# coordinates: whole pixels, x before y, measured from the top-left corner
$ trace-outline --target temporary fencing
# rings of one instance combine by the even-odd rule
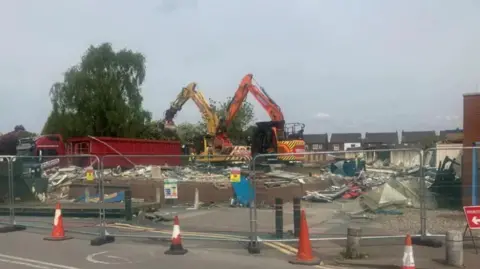
[[[404,237],[407,233],[413,235],[443,235],[448,230],[465,228],[466,222],[461,206],[478,204],[478,146],[446,145],[438,144],[435,148],[423,150],[415,147],[404,148],[308,152],[292,154],[264,154],[255,156],[251,162],[234,159],[228,155],[203,156],[181,155],[115,155],[99,157],[92,155],[52,156],[0,156],[0,202],[1,222],[7,226],[6,231],[27,227],[44,228],[50,233],[56,204],[61,203],[65,233],[83,233],[105,238],[109,236],[141,238],[171,238],[172,221],[176,215],[182,222],[182,239],[248,241],[252,247],[263,241],[297,241],[296,222],[300,220],[300,208],[307,212],[311,240],[345,240],[347,226],[361,227],[363,238]],[[293,159],[280,157],[293,155],[303,156],[304,161],[280,166],[279,160]],[[292,201],[301,199],[300,205],[295,207]],[[84,217],[80,220],[72,220],[72,216]]]
[[[440,235],[444,236],[448,230],[458,230],[463,231],[466,227],[466,217],[463,211],[463,206],[478,205],[478,173],[479,169],[478,154],[479,146],[466,147],[461,144],[442,144],[438,143],[436,147],[425,150],[424,167],[424,177],[426,185],[426,206],[422,216],[424,220],[425,234]]]
[[[105,208],[109,204],[112,193],[124,190],[130,190],[131,206],[126,215],[126,220],[131,220],[133,215],[138,215],[136,225],[127,225],[120,223],[109,225],[109,233],[115,236],[159,238],[171,238],[171,222],[177,214],[182,221],[182,228],[186,231],[183,235],[184,239],[209,238],[237,241],[237,239],[249,234],[247,208],[232,208],[232,199],[234,195],[230,177],[230,172],[233,167],[248,169],[248,162],[237,160],[232,160],[230,155],[201,156],[183,155],[114,155],[103,157],[101,161],[103,168],[105,203]],[[145,229],[140,226],[154,224],[156,229]]]
[[[0,206],[5,215],[8,216],[8,219],[4,219],[1,221],[2,227],[0,228],[0,232],[7,232],[14,231],[20,228],[15,224],[14,205],[14,197],[9,193],[13,193],[12,172],[11,162],[15,158],[12,156],[0,156]]]
[[[99,224],[101,219],[101,203],[83,203],[78,194],[69,192],[74,184],[88,184],[93,194],[94,189],[100,189],[101,178],[93,182],[95,169],[100,167],[99,157],[91,155],[73,155],[71,156],[12,156],[4,158],[8,160],[8,180],[2,180],[2,184],[8,185],[8,188],[2,188],[2,197],[8,197],[8,205],[0,206],[0,212],[3,216],[9,211],[9,224],[19,227],[52,228],[56,204],[60,203],[64,208],[63,215],[70,216],[87,217],[81,221],[65,221],[64,228],[90,234],[97,234],[90,229]],[[68,197],[77,197],[72,200]]]
[[[255,194],[255,198],[251,210],[251,237],[260,241],[296,241],[298,236],[299,208],[305,209],[309,218],[310,234],[312,240],[326,240],[345,239],[348,226],[353,225],[362,228],[362,234],[366,237],[374,238],[393,237],[404,237],[406,233],[421,234],[421,212],[424,202],[425,188],[421,168],[423,152],[420,148],[397,148],[393,149],[346,150],[340,151],[307,152],[290,154],[269,154],[257,155],[252,162],[253,171],[252,175]],[[283,201],[283,213],[278,215],[283,216],[283,234],[275,233],[274,210],[266,205],[273,205],[275,197]],[[281,168],[271,170],[276,160],[285,155],[303,156],[304,162],[300,164],[291,163]],[[301,206],[295,210],[294,197],[301,198]]]

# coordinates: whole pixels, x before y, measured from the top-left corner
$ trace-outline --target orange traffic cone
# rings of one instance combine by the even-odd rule
[[[408,233],[405,239],[405,247],[404,252],[402,265],[402,269],[414,269],[416,268],[415,265],[413,253],[412,240],[410,235]]]
[[[63,220],[62,216],[60,203],[57,203],[56,206],[54,219],[52,232],[50,237],[45,237],[44,240],[53,241],[61,241],[71,239],[74,237],[66,236],[65,233],[63,226]]]
[[[308,225],[307,223],[305,211],[302,209],[301,213],[300,226],[299,238],[298,249],[297,254],[295,258],[289,261],[289,262],[293,264],[310,265],[319,265],[322,261],[317,257],[312,256],[312,249],[310,240],[309,235]]]
[[[188,250],[183,248],[182,243],[180,229],[178,216],[175,216],[174,219],[173,231],[172,235],[171,244],[169,250],[165,251],[165,254],[172,255],[182,255],[187,254]]]

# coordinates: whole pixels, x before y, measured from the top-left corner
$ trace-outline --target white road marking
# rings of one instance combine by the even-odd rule
[[[87,256],[86,259],[88,261],[93,263],[104,264],[110,264],[112,263],[101,261],[99,261],[95,259],[96,256],[101,255],[107,253],[108,253],[108,251],[104,251],[102,252],[94,253]]]
[[[24,258],[16,256],[3,254],[0,254],[0,261],[3,262],[27,266],[34,268],[45,269],[79,269],[79,268],[63,265],[52,263],[42,261],[38,260]]]
[[[16,261],[12,260],[0,259],[0,262],[3,262],[13,264],[21,265],[33,268],[44,269],[53,269],[52,267],[48,267],[40,265],[33,264],[24,262]]]
[[[108,258],[122,260],[126,262],[127,263],[133,263],[127,258],[125,258],[116,256],[108,255],[109,256],[105,256]]]
[[[93,263],[111,265],[125,264],[134,263],[127,258],[110,255],[106,255],[105,257],[112,259],[116,259],[121,261],[123,262],[112,262],[102,261],[95,258],[97,256],[102,255],[108,253],[108,251],[104,251],[102,252],[94,253],[87,256],[86,259],[88,261]]]

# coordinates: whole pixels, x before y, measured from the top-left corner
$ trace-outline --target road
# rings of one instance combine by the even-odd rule
[[[189,267],[204,268],[220,267],[241,268],[264,268],[268,267],[283,268],[293,268],[285,260],[279,259],[273,255],[251,256],[235,242],[212,242],[194,241],[184,242],[184,247],[190,251],[184,256],[173,256],[165,255],[164,252],[168,247],[169,242],[145,239],[141,240],[117,240],[117,242],[99,247],[93,247],[89,245],[89,238],[75,235],[75,239],[61,242],[43,241],[45,231],[30,230],[6,234],[1,234],[0,255],[0,267],[16,269],[27,268],[54,269],[106,268],[108,265],[117,269],[139,267],[147,269],[163,267],[174,268],[185,268]]]

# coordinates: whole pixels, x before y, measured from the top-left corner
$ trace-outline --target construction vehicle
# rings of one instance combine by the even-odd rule
[[[163,123],[164,128],[173,131],[177,129],[173,120],[178,112],[182,109],[183,105],[190,99],[192,99],[202,114],[202,117],[206,124],[206,133],[203,138],[203,146],[195,160],[202,162],[243,162],[251,160],[250,148],[245,146],[233,146],[228,137],[221,135],[217,137],[216,133],[219,123],[219,119],[216,113],[211,108],[208,102],[202,93],[197,90],[197,84],[192,82],[182,89],[165,113],[165,117]],[[221,142],[218,142],[219,138]]]
[[[289,155],[287,153],[302,153],[305,149],[305,143],[303,139],[303,134],[305,126],[303,123],[294,123],[286,124],[283,113],[280,108],[275,102],[258,83],[254,82],[252,74],[247,74],[242,80],[233,98],[228,105],[226,117],[221,119],[217,130],[217,142],[226,139],[226,131],[239,111],[247,97],[248,93],[251,93],[267,112],[272,121],[264,122],[257,122],[255,131],[252,138],[251,152],[252,156],[259,154],[279,154],[278,157],[267,158],[267,161],[276,161],[278,160],[282,162],[293,163],[303,162],[304,158],[303,154]]]

